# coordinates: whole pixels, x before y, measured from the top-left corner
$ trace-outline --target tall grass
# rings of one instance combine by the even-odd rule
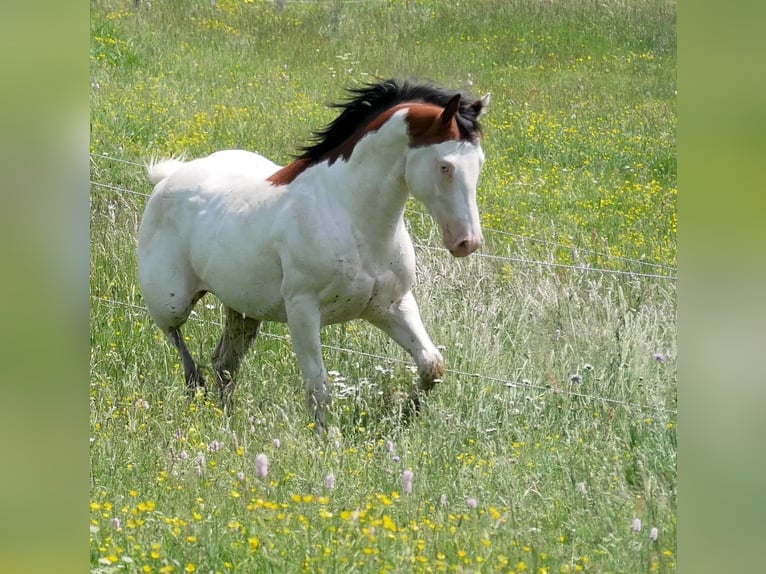
[[[447,1],[287,2],[282,13],[270,2],[218,1],[132,3],[103,0],[91,3],[91,293],[91,566],[93,572],[292,572],[296,571],[673,572],[676,560],[676,395],[675,288],[675,263],[675,3],[662,1],[616,2]],[[283,164],[313,130],[334,118],[326,103],[343,97],[343,87],[388,76],[425,78],[493,97],[484,146],[488,159],[479,189],[487,245],[482,253],[458,262],[442,251],[430,220],[415,203],[407,216],[419,251],[416,293],[426,325],[447,359],[448,375],[429,400],[422,416],[404,425],[396,417],[397,404],[415,377],[405,354],[378,332],[357,321],[324,330],[325,360],[335,379],[332,416],[337,432],[323,442],[310,429],[298,372],[284,325],[267,325],[242,371],[234,410],[226,415],[206,397],[186,401],[178,357],[145,313],[135,277],[135,235],[149,187],[141,164],[153,155],[203,155],[227,147],[254,149]],[[185,328],[192,352],[207,366],[223,319],[218,302],[208,295]],[[269,457],[268,475],[257,476],[256,454]],[[410,494],[401,482],[404,469],[414,473]]]

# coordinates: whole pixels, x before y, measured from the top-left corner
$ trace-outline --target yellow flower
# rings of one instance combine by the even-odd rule
[[[393,532],[397,532],[398,528],[395,522],[385,513],[382,518],[382,524],[384,528]]]
[[[193,563],[188,563],[185,568],[185,572],[192,572],[196,571],[196,565]]]
[[[260,540],[256,537],[252,537],[248,539],[248,545],[251,552],[255,551],[259,548],[260,544]]]

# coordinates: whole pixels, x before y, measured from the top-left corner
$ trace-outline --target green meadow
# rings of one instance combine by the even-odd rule
[[[91,5],[91,189],[90,566],[92,572],[403,572],[606,573],[675,572],[677,568],[676,375],[676,3],[671,0],[471,0],[370,0],[286,1],[280,10],[273,1],[210,0],[92,0]],[[450,258],[423,207],[413,201],[406,216],[418,254],[417,297],[426,327],[446,358],[448,373],[416,419],[400,421],[396,407],[416,377],[409,357],[375,329],[359,321],[326,328],[324,357],[333,382],[332,433],[320,440],[312,430],[286,326],[267,323],[241,371],[233,408],[224,414],[212,395],[187,399],[179,357],[144,310],[135,272],[136,233],[150,188],[143,165],[154,157],[201,156],[225,148],[248,148],[283,164],[337,113],[327,105],[344,98],[344,88],[386,77],[426,79],[479,96],[492,93],[483,146],[487,157],[478,190],[486,245],[463,261]],[[184,331],[191,352],[208,368],[224,315],[210,294],[200,301]]]

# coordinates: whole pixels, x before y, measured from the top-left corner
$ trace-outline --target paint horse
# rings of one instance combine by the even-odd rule
[[[256,337],[262,321],[287,322],[306,392],[308,405],[319,433],[325,428],[330,397],[328,375],[322,359],[320,333],[322,326],[362,317],[386,333],[412,356],[419,371],[419,383],[410,397],[416,410],[423,396],[442,378],[445,362],[423,326],[411,289],[415,275],[415,253],[402,216],[410,193],[422,202],[440,227],[443,243],[453,256],[464,257],[475,251],[483,241],[476,199],[477,184],[484,160],[479,120],[489,101],[489,95],[475,101],[439,87],[390,80],[349,90],[349,100],[333,106],[343,111],[288,165],[281,168],[260,155],[238,150],[221,151],[194,161],[164,160],[148,166],[149,179],[156,184],[145,208],[138,240],[138,276],[144,300],[156,324],[167,334],[179,352],[190,391],[205,385],[205,377],[187,348],[181,329],[196,302],[207,292],[215,294],[226,308],[225,328],[211,359],[224,405],[229,405],[240,362]]]

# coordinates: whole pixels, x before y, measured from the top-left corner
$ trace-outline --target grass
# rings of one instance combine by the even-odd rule
[[[146,2],[136,11],[129,2],[102,0],[91,3],[91,521],[90,548],[92,572],[348,572],[674,572],[676,568],[676,390],[675,281],[676,180],[675,149],[675,3],[662,1],[612,2],[446,1],[288,2],[281,13],[269,2]],[[362,322],[333,326],[324,331],[325,360],[335,379],[334,437],[321,442],[309,427],[300,379],[284,325],[267,325],[241,375],[233,413],[226,415],[205,397],[186,401],[178,357],[144,312],[135,274],[135,235],[149,187],[141,164],[151,156],[206,154],[227,147],[249,148],[284,164],[309,133],[334,117],[325,104],[342,97],[342,88],[380,76],[424,77],[493,97],[484,146],[487,160],[479,190],[487,244],[482,253],[457,262],[442,250],[430,220],[415,203],[407,216],[419,249],[416,294],[431,337],[444,347],[449,377],[433,394],[422,416],[403,426],[391,406],[415,377],[405,354]],[[223,319],[216,299],[203,298],[185,330],[192,352],[207,366]],[[268,475],[258,477],[256,455],[269,458]],[[414,473],[410,494],[401,480],[405,469]],[[630,529],[635,518],[643,521],[640,533]]]

